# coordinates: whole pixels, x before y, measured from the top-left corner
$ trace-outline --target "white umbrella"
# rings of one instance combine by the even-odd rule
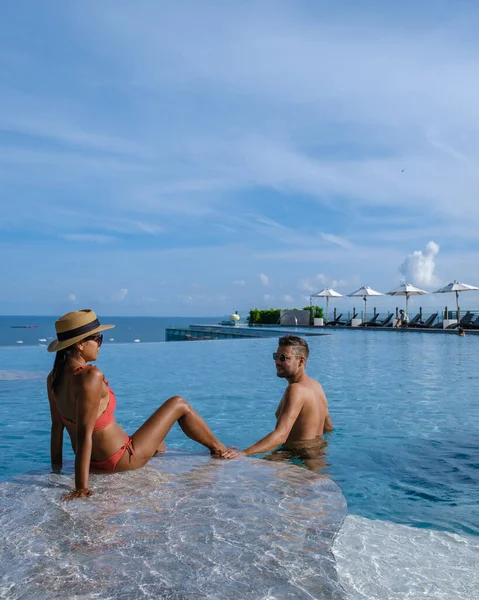
[[[332,297],[343,297],[343,295],[335,291],[334,289],[330,288],[324,288],[324,289],[317,293],[312,295],[310,298],[317,297],[325,297],[326,299],[326,305],[325,322],[328,322],[328,306],[329,298]]]
[[[457,320],[459,323],[460,319],[460,312],[459,305],[458,296],[460,292],[469,291],[479,290],[479,287],[473,286],[466,284],[461,283],[454,280],[455,281],[432,293],[444,293],[455,292],[456,296]]]
[[[354,292],[347,295],[350,297],[358,296],[363,298],[365,304],[364,313],[364,322],[366,322],[366,318],[367,298],[369,296],[380,296],[385,295],[374,290],[368,286],[363,286]]]
[[[422,295],[427,294],[427,292],[409,283],[404,283],[399,287],[395,289],[388,292],[387,294],[393,296],[398,295],[402,295],[406,297],[406,316],[408,316],[408,302],[409,296],[414,295]]]

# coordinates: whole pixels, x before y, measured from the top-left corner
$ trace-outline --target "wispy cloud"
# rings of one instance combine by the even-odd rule
[[[266,275],[262,273],[259,276],[260,279],[263,286],[269,286],[270,282],[269,281],[269,277]]]
[[[128,290],[127,288],[123,288],[118,291],[113,292],[111,295],[111,299],[116,302],[123,302],[128,294]]]
[[[98,244],[108,244],[113,242],[117,239],[114,237],[101,234],[64,234],[60,237],[68,241],[77,242],[86,242]]]

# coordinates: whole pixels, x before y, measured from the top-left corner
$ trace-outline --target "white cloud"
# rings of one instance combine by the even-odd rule
[[[122,302],[126,297],[128,293],[128,289],[126,288],[121,288],[120,291],[114,294],[114,299],[120,302]]]
[[[322,233],[321,236],[323,239],[331,243],[341,247],[345,249],[352,249],[353,245],[347,240],[346,239],[336,235],[332,234],[330,234]]]
[[[290,304],[294,302],[294,298],[292,296],[288,295],[284,295],[283,298],[283,299],[286,303]]]
[[[261,281],[264,286],[269,286],[269,277],[266,275],[262,273],[259,276],[259,277]]]
[[[317,291],[317,286],[312,283],[310,279],[302,279],[299,283],[298,288],[302,291],[312,292]]]
[[[316,280],[321,283],[324,284],[326,283],[327,279],[323,274],[320,273],[316,275]]]
[[[266,303],[267,302],[274,300],[274,296],[273,296],[269,294],[265,294],[263,297],[263,299]]]
[[[140,303],[143,304],[154,304],[158,302],[158,299],[153,297],[143,297],[140,299]]]
[[[433,241],[430,241],[424,250],[415,251],[408,255],[399,268],[400,272],[406,281],[418,285],[428,286],[436,284],[438,280],[435,274],[435,261],[440,249],[439,245]]]
[[[240,286],[244,286],[246,285],[246,281],[244,280],[237,280],[233,283],[236,285]]]
[[[112,242],[116,240],[116,237],[100,234],[65,234],[60,237],[68,241],[81,242],[101,244],[107,244]]]
[[[190,304],[194,300],[193,296],[186,294],[179,294],[176,297],[181,303],[186,304]]]
[[[76,295],[77,294],[71,293],[73,294],[69,294],[68,299],[71,301],[75,301],[77,300]]]

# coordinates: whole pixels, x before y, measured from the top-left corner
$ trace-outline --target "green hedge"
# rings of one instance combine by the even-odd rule
[[[248,320],[249,324],[278,324],[280,319],[281,309],[272,309],[260,310],[256,308],[251,310],[250,309]],[[316,306],[307,306],[301,310],[312,310],[312,317],[323,317],[323,311],[322,307]],[[289,310],[300,310],[296,308],[288,309]]]
[[[278,324],[280,317],[280,309],[274,309],[260,310],[256,308],[250,311],[248,319],[249,324]]]

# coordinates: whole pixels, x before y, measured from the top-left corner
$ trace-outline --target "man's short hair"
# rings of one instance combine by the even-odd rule
[[[278,345],[285,347],[291,347],[295,349],[295,353],[303,355],[307,359],[309,355],[309,348],[307,342],[302,338],[297,336],[291,335],[285,335],[279,339]]]

